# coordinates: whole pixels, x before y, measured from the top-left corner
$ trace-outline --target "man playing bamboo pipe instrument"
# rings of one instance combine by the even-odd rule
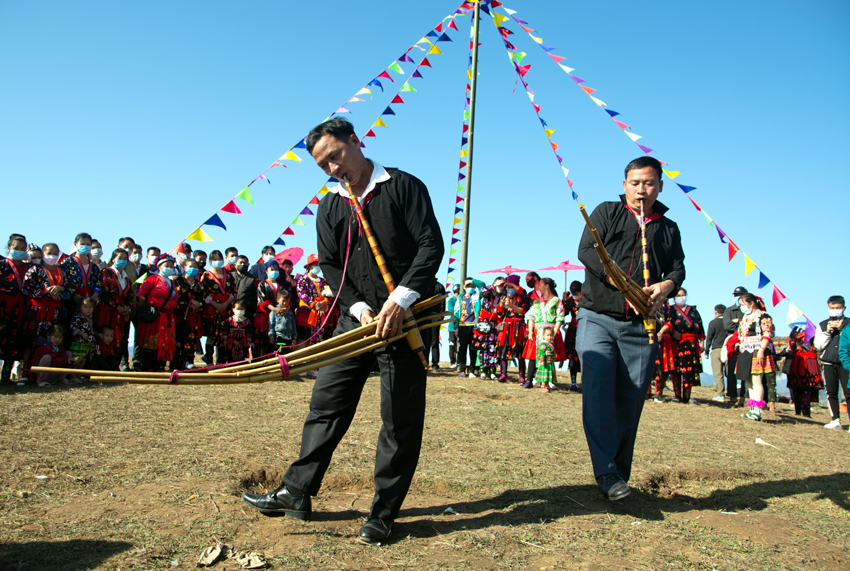
[[[615,281],[607,272],[594,248],[594,238],[588,226],[581,237],[578,256],[587,269],[579,305],[576,347],[581,363],[583,390],[583,422],[595,476],[604,494],[611,500],[618,500],[630,495],[628,487],[637,428],[653,370],[658,344],[649,340],[643,317],[630,306],[623,294],[614,285]],[[684,257],[678,225],[664,216],[668,208],[656,200],[662,190],[661,165],[656,159],[646,156],[633,160],[625,169],[624,192],[619,201],[601,203],[589,217],[609,257],[624,274],[640,285],[649,297],[647,303],[651,316],[680,287],[685,278]],[[640,219],[642,205],[645,218],[645,244],[642,245]],[[644,280],[643,259],[648,259],[649,280]],[[642,255],[645,247],[648,256]]]
[[[401,333],[404,311],[419,298],[425,299],[435,294],[436,275],[444,253],[442,238],[426,186],[413,176],[396,169],[388,169],[364,157],[351,123],[336,117],[312,129],[305,144],[321,170],[348,186],[356,197],[380,247],[397,289],[390,295],[345,186],[341,184],[320,203],[317,214],[319,264],[333,291],[337,292],[342,315],[335,336],[377,320],[377,338],[387,338]],[[378,439],[374,475],[376,490],[368,520],[361,529],[359,541],[376,545],[387,539],[412,480],[419,457],[424,426],[426,370],[405,338],[388,346],[320,369],[312,394],[309,413],[304,425],[299,459],[288,468],[279,488],[265,495],[243,494],[243,500],[266,515],[311,519],[311,496],[317,494],[333,453],[351,423],[366,379],[376,363],[380,369],[380,386],[382,427]],[[430,346],[430,336],[435,330],[421,331],[425,346]]]

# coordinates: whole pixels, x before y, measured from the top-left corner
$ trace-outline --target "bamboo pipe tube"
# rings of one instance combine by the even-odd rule
[[[644,201],[641,199],[640,227],[641,233],[642,255],[644,286],[649,287],[650,277],[648,262],[648,254],[646,236],[646,220],[644,210]],[[655,341],[656,322],[654,317],[647,315],[644,319],[644,324],[648,335],[649,345],[653,345]]]
[[[352,204],[361,226],[369,244],[384,281],[390,294],[396,289],[394,280],[372,229],[363,212],[357,197],[346,182],[345,184]],[[412,327],[408,333],[407,338],[411,348],[419,357],[424,369],[428,371],[428,360],[425,350],[424,343],[417,327]],[[413,325],[414,321],[412,313],[409,308],[404,311],[403,323]]]
[[[403,333],[396,336],[382,340],[349,352],[325,359],[316,363],[299,367],[290,371],[291,377],[317,368],[321,368],[377,349],[406,338],[407,334]],[[187,379],[181,378],[178,384],[193,385],[235,384],[260,383],[269,380],[281,378],[281,372],[247,376],[241,376],[231,375],[230,377],[210,378],[191,377]],[[90,377],[93,382],[124,382],[134,384],[155,384],[166,385],[170,384],[167,378],[146,377],[144,378],[102,375]],[[421,326],[421,329],[428,329],[449,323],[453,320],[449,319]]]

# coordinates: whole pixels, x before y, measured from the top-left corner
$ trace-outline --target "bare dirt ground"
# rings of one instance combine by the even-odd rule
[[[712,387],[694,389],[703,406],[647,403],[640,426],[630,498],[615,504],[601,498],[593,480],[581,423],[581,395],[560,390],[548,395],[486,380],[432,373],[429,382],[426,434],[418,473],[389,544],[378,548],[359,545],[354,539],[367,514],[373,493],[371,474],[379,425],[377,378],[368,382],[354,424],[338,449],[309,522],[263,517],[240,502],[241,492],[276,488],[284,468],[296,456],[313,381],[213,387],[102,385],[50,389],[1,387],[0,399],[0,570],[77,571],[87,569],[193,569],[202,550],[216,541],[261,553],[274,569],[440,570],[445,569],[718,569],[850,569],[850,434],[821,428],[829,418],[818,408],[813,419],[796,418],[785,404],[759,424],[741,419],[740,410],[711,405]],[[237,569],[234,562],[221,562],[214,569]],[[756,445],[756,437],[773,446]]]

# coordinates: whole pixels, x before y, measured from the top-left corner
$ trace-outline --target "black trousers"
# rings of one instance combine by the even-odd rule
[[[457,356],[458,372],[464,372],[468,365],[470,373],[475,369],[477,361],[477,349],[473,346],[474,326],[468,326],[458,326],[457,333],[459,347]],[[469,358],[467,362],[467,354]]]
[[[728,358],[726,366],[727,397],[734,403],[738,398],[738,381],[735,373],[736,369],[737,355]]]
[[[827,396],[827,400],[832,420],[839,419],[839,400],[838,395],[839,385],[841,386],[846,402],[850,403],[850,389],[848,389],[848,377],[850,377],[850,373],[840,365],[825,363],[823,367],[823,377]]]
[[[430,336],[432,337],[431,352],[431,365],[435,367],[439,365],[440,357],[440,336],[436,331]]]
[[[289,467],[283,478],[283,482],[316,496],[335,449],[351,425],[365,383],[376,362],[380,370],[380,407],[382,426],[378,437],[374,475],[376,489],[370,516],[385,519],[395,519],[409,489],[419,458],[424,426],[427,375],[418,357],[410,348],[405,339],[384,348],[320,369],[312,394],[309,411],[304,424],[299,458]],[[334,336],[359,327],[359,322],[347,315],[340,318]],[[431,330],[421,331],[426,348],[430,346]]]
[[[448,333],[449,351],[449,356],[450,364],[454,365],[456,363],[457,353],[457,334],[456,330]]]

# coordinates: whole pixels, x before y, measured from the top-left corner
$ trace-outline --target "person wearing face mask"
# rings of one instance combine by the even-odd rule
[[[540,297],[537,291],[537,285],[541,278],[536,272],[528,272],[525,277],[526,289],[529,298],[532,303]]]
[[[228,247],[225,251],[225,264],[224,268],[229,272],[236,272],[236,265],[239,256],[238,249],[234,247]]]
[[[246,318],[244,305],[239,302],[232,303],[232,314],[227,321],[226,348],[223,362],[232,363],[247,360],[250,356],[250,351],[252,343],[252,333],[253,327],[250,321]]]
[[[742,384],[739,391],[739,384],[735,373],[738,351],[727,351],[726,374],[726,396],[732,406],[738,400],[738,406],[743,406],[746,400],[744,396],[746,392],[746,386]],[[729,345],[731,335],[737,334],[739,323],[743,316],[739,303],[741,295],[748,293],[748,290],[742,286],[737,286],[733,292],[734,302],[727,307],[723,315],[723,325],[726,335],[726,339],[723,345]]]
[[[146,273],[151,274],[156,273],[157,269],[156,261],[161,254],[160,248],[156,247],[149,247],[146,252],[146,259],[147,263],[140,275],[144,275]]]
[[[306,273],[298,280],[296,288],[299,304],[296,314],[296,323],[299,341],[306,341],[305,346],[309,346],[322,341],[323,320],[329,307],[329,302],[322,292],[329,285],[323,276],[317,254],[309,254],[305,267]]]
[[[140,275],[137,271],[137,267],[136,262],[141,262],[141,254],[135,255],[135,262],[133,261],[134,251],[137,246],[133,238],[129,237],[121,237],[118,242],[118,248],[123,250],[127,255],[128,262],[123,269],[129,279],[131,284],[134,284]],[[134,290],[138,290],[138,283],[134,288]],[[141,252],[141,248],[139,246],[139,252]]]
[[[66,280],[63,272],[58,265],[60,254],[58,245],[54,243],[47,243],[42,246],[42,263],[29,268],[23,280],[23,291],[29,298],[30,307],[27,313],[27,320],[33,328],[34,337],[43,337],[47,331],[54,325],[64,323],[69,325],[69,319],[63,301],[70,298],[70,292],[66,287]]]
[[[498,338],[499,318],[497,309],[504,290],[504,278],[498,277],[494,281],[492,286],[486,286],[479,289],[479,300],[480,306],[477,323],[474,332],[473,342],[477,351],[481,372],[481,378],[496,380],[495,372],[499,361],[498,354]]]
[[[92,243],[91,248],[90,255],[92,262],[97,268],[103,270],[102,266],[103,248],[100,242],[96,239],[92,239]]]
[[[208,257],[206,252],[202,250],[195,250],[193,254],[193,258],[197,265],[200,273],[203,274],[206,270],[207,261]],[[218,269],[224,268],[225,263],[223,257],[220,264],[219,263]],[[180,263],[185,265],[185,261]]]
[[[129,256],[129,260],[132,267],[131,271],[138,277],[142,276],[147,270],[146,264],[143,263],[144,261],[142,245],[134,245]]]
[[[260,282],[254,276],[249,273],[250,263],[246,255],[238,255],[235,267],[235,272],[231,272],[236,284],[236,288],[235,301],[242,302],[246,310],[246,316],[253,322],[256,313],[257,303],[257,289]]]
[[[509,275],[505,280],[503,293],[498,305],[497,312],[502,326],[497,339],[500,369],[499,382],[507,382],[508,362],[512,359],[517,358],[520,382],[524,379],[526,371],[525,366],[525,361],[522,357],[522,353],[526,340],[525,316],[531,306],[531,301],[525,291],[520,285],[520,279],[518,275]]]
[[[218,250],[213,250],[209,256],[211,268],[202,274],[201,281],[201,290],[204,297],[205,306],[202,319],[202,332],[206,339],[205,353],[202,358],[207,365],[213,365],[213,349],[218,351],[220,363],[224,356],[225,344],[231,305],[235,299],[236,285],[232,274],[223,269],[224,261],[222,253]]]
[[[705,338],[705,333],[701,317],[695,306],[687,305],[687,291],[683,288],[678,289],[670,315],[671,331],[670,335],[675,343],[676,365],[675,372],[672,376],[675,395],[671,402],[698,404],[696,400],[691,398],[691,390],[693,386],[700,384],[699,376],[702,371],[701,355]]]
[[[837,429],[842,429],[839,411],[838,391],[839,384],[844,392],[845,401],[850,402],[850,388],[848,388],[848,369],[843,367],[839,355],[840,340],[842,333],[850,324],[850,318],[845,317],[845,298],[836,294],[828,299],[829,318],[821,322],[817,327],[814,338],[814,345],[823,364],[823,377],[827,394],[827,401],[832,419],[824,428]]]
[[[270,314],[275,313],[279,315],[283,315],[283,309],[278,306],[277,300],[278,294],[282,289],[279,280],[281,272],[277,260],[271,259],[264,264],[266,272],[266,279],[257,285],[256,312],[253,319],[255,350],[255,356],[261,356],[271,353],[273,349],[268,339],[269,322]]]
[[[87,233],[81,233],[76,236],[74,244],[75,251],[74,255],[66,257],[60,261],[60,265],[67,279],[68,287],[74,291],[68,309],[72,315],[83,296],[90,296],[96,304],[102,292],[101,270],[92,260],[90,255],[92,247],[92,237]]]
[[[762,411],[766,405],[765,397],[766,387],[764,380],[765,375],[776,371],[774,357],[770,348],[770,343],[775,333],[775,329],[771,316],[765,311],[763,302],[753,294],[747,293],[740,296],[740,306],[743,316],[739,324],[739,352],[736,365],[736,375],[739,380],[746,381],[750,400],[746,403],[751,410],[742,416],[750,420],[761,421]]]
[[[449,356],[451,369],[456,369],[457,365],[456,361],[457,355],[457,331],[458,321],[455,317],[447,326],[448,334]],[[460,293],[460,285],[456,284],[452,286],[451,294],[446,301],[446,307],[445,311],[454,314],[455,309]]]
[[[484,282],[471,278],[467,278],[464,283],[463,292],[455,306],[454,314],[458,321],[458,354],[457,358],[459,377],[467,377],[475,378],[479,372],[477,365],[477,350],[474,344],[474,333],[480,311],[480,302],[479,289],[485,286]]]
[[[128,343],[130,320],[135,304],[135,295],[130,278],[126,271],[129,264],[128,256],[126,250],[120,248],[113,251],[110,260],[110,266],[102,271],[103,297],[95,312],[94,319],[96,327],[109,326],[114,329],[113,343],[114,353],[119,355],[125,364],[128,357]]]
[[[140,287],[138,293],[138,299],[141,305],[153,308],[156,315],[152,321],[137,320],[135,344],[141,351],[140,369],[144,371],[163,371],[167,362],[171,362],[171,369],[179,368],[175,358],[176,338],[174,314],[178,306],[178,292],[171,278],[176,277],[175,258],[168,254],[161,254],[155,261],[156,273],[150,273]]]
[[[251,266],[249,272],[256,280],[262,281],[267,278],[264,268],[264,264],[269,261],[275,259],[276,251],[273,246],[267,245],[262,250],[261,257],[255,265]]]
[[[526,316],[528,325],[528,339],[522,356],[530,361],[526,371],[526,381],[520,387],[527,389],[532,388],[536,372],[537,365],[536,361],[538,348],[543,339],[543,331],[547,326],[554,329],[553,345],[555,350],[554,362],[560,363],[566,360],[566,352],[560,330],[566,318],[565,310],[561,299],[557,297],[556,285],[553,279],[547,277],[539,280],[536,285],[538,289],[538,299],[535,300]]]
[[[7,257],[0,260],[0,356],[4,360],[0,381],[10,381],[12,366],[16,359],[23,363],[26,355],[30,350],[32,342],[21,335],[21,330],[24,325],[24,316],[28,303],[28,298],[23,289],[23,279],[31,266],[27,263],[26,238],[19,234],[11,234],[7,244]],[[21,383],[25,377],[19,371],[18,377]]]
[[[194,260],[188,260],[183,275],[173,281],[178,293],[177,308],[175,315],[175,326],[177,355],[175,359],[180,368],[190,369],[194,367],[194,357],[196,353],[196,345],[201,337],[201,315],[203,307],[203,296],[201,292],[198,266]]]
[[[567,361],[569,365],[571,380],[570,391],[578,391],[577,376],[581,369],[578,354],[575,348],[575,344],[577,327],[577,318],[578,304],[582,298],[582,283],[576,280],[571,283],[569,287],[569,292],[565,292],[563,303],[566,314],[570,316],[570,321],[565,330],[564,343]]]

